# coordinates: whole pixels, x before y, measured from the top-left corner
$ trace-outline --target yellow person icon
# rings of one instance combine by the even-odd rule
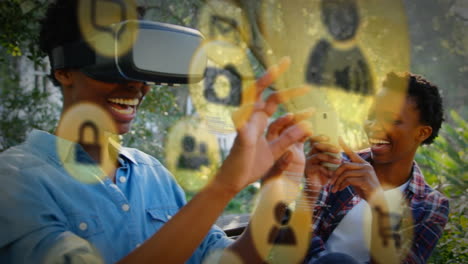
[[[217,138],[209,132],[205,124],[197,120],[187,118],[179,121],[170,129],[167,139],[166,146],[166,160],[168,168],[172,173],[177,181],[185,190],[196,191],[200,189],[210,181],[216,172],[220,162],[219,148]]]
[[[197,142],[194,136],[188,134],[183,136],[182,143],[182,148],[183,152],[180,156],[178,160],[177,167],[181,169],[198,170],[203,166],[210,166],[210,161],[208,157],[207,148],[207,144],[204,142]],[[198,149],[195,148],[198,147]]]
[[[250,227],[255,247],[259,256],[268,263],[298,263],[303,260],[309,245],[310,239],[312,215],[311,210],[311,206],[303,193],[303,189],[302,184],[295,179],[289,178],[284,176],[270,180],[265,183],[260,192],[257,205],[252,215]]]
[[[276,87],[280,89],[308,84],[312,87],[311,92],[304,96],[296,98],[287,103],[287,109],[292,113],[309,107],[314,107],[322,111],[335,111],[340,118],[341,135],[353,148],[364,147],[368,144],[365,132],[362,128],[375,95],[382,89],[382,83],[389,72],[407,72],[410,65],[409,35],[406,14],[402,1],[332,0],[320,0],[299,2],[283,0],[267,0],[263,2],[261,16],[264,34],[271,50],[271,54],[265,57],[273,62],[275,57],[290,56],[293,63],[288,72],[284,74]],[[402,102],[401,98],[395,98],[395,108],[399,108]]]
[[[346,45],[346,42],[351,42],[356,36],[361,21],[355,0],[331,0],[329,1],[321,1],[322,21],[337,47],[333,46],[332,43],[325,39],[321,39],[312,50],[306,69],[305,77],[307,82],[316,85],[326,85],[335,87],[350,92],[366,95],[374,95],[374,89],[373,78],[366,60],[359,46],[351,44]]]
[[[278,226],[274,226],[271,230],[268,236],[268,243],[276,245],[290,245],[294,246],[297,242],[296,236],[293,229],[288,225],[291,217],[291,210],[285,202],[281,201],[276,204],[274,211],[274,216]]]

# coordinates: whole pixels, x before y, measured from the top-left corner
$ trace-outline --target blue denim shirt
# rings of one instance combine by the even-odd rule
[[[56,152],[57,141],[61,141],[68,152],[75,151],[76,145],[47,133],[35,130],[30,134],[25,142],[0,154],[0,263],[72,263],[76,261],[113,263],[124,257],[150,237],[186,203],[184,193],[167,170],[154,158],[135,149],[123,148],[119,155],[120,166],[116,172],[116,183],[105,177],[91,184],[81,182],[68,174]],[[201,263],[203,259],[211,250],[228,246],[231,242],[220,229],[214,226],[187,263]],[[92,174],[92,171],[83,171],[84,174]],[[181,240],[184,231],[180,230]]]

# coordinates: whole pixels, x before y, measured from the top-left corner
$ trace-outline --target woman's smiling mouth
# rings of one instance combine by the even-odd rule
[[[108,101],[111,109],[114,114],[116,115],[117,119],[121,119],[129,121],[134,118],[134,117],[136,113],[136,108],[140,101],[139,99],[135,98],[109,98]]]

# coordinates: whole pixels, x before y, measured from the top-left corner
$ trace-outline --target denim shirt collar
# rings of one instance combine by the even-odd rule
[[[34,149],[39,152],[46,155],[50,159],[54,161],[57,164],[62,165],[64,160],[66,163],[72,157],[71,152],[78,148],[76,143],[56,136],[47,132],[35,129],[30,133],[29,133],[26,140],[26,144],[27,144]],[[138,164],[133,156],[128,149],[120,146],[115,141],[110,143],[112,149],[119,150],[119,155],[136,165]],[[57,148],[58,145],[60,145],[60,150],[63,156],[63,161],[59,155]],[[78,146],[81,150],[82,148],[78,144]]]

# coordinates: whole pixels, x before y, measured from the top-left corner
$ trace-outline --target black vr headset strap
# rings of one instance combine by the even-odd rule
[[[70,68],[80,68],[91,65],[95,64],[96,60],[96,53],[83,41],[77,41],[79,42],[68,43],[57,47],[53,49],[50,55],[51,66],[53,70],[57,69]]]

